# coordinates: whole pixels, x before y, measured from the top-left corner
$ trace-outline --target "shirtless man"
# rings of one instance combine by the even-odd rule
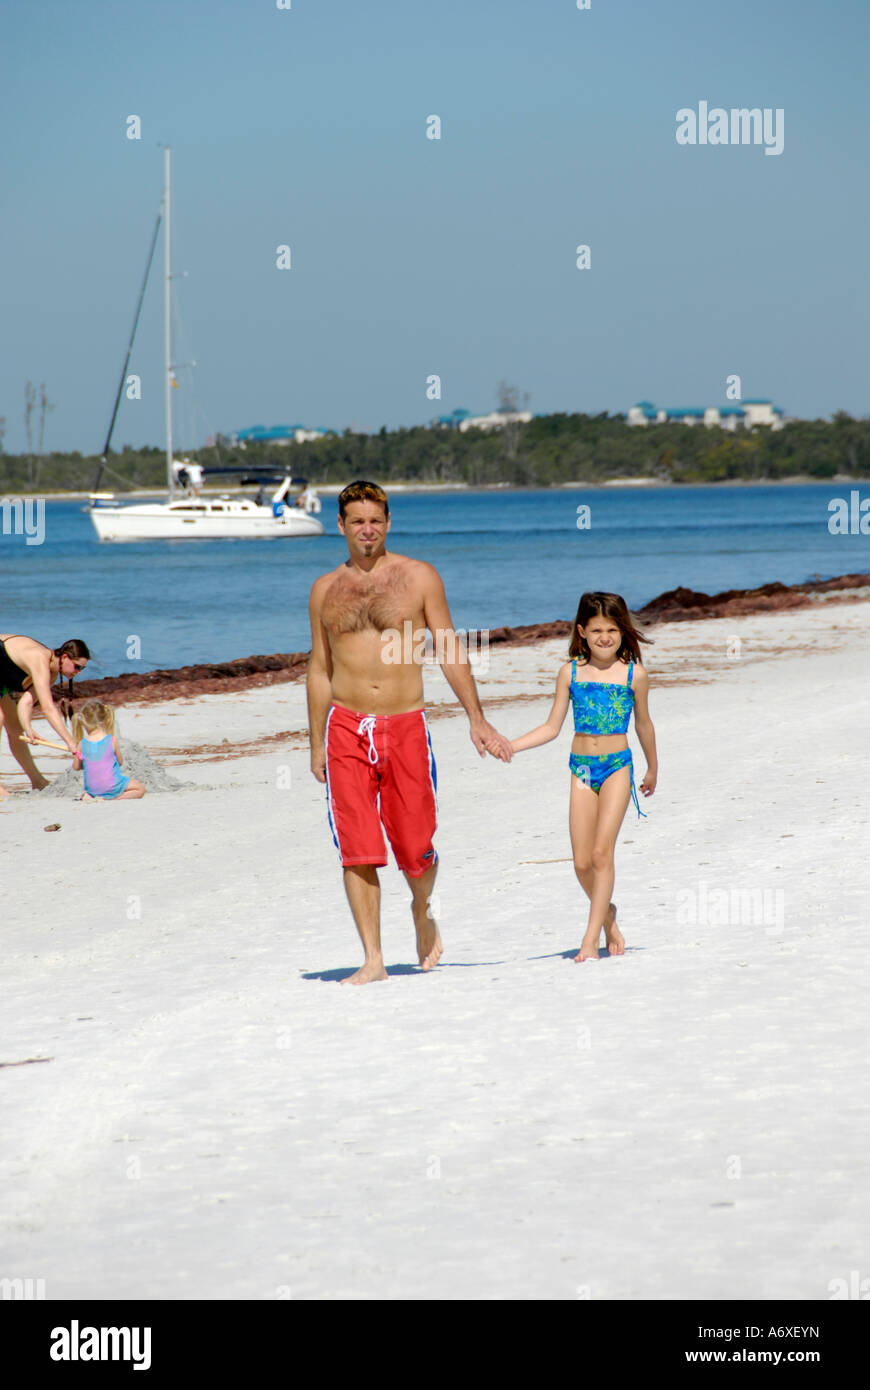
[[[345,890],[365,951],[364,965],[344,983],[362,984],[387,978],[380,944],[380,890],[377,869],[388,863],[381,822],[410,888],[419,962],[425,972],[433,968],[442,954],[442,941],[428,907],[437,872],[437,856],[431,842],[436,827],[435,768],[424,710],[421,663],[414,658],[427,628],[432,632],[442,670],[469,717],[471,739],[478,752],[511,761],[510,743],[485,720],[465,652],[457,648],[442,580],[432,565],[386,551],[385,542],[390,526],[388,498],[379,485],[358,480],[340,494],[338,527],[348,546],[349,560],[314,583],[310,597],[312,648],[307,680],[312,773],[326,787],[330,823],[343,866]],[[402,641],[400,660],[389,633],[413,634],[414,642]]]
[[[33,761],[27,743],[34,739],[31,717],[35,696],[47,721],[72,752],[77,748],[51,695],[52,682],[59,675],[70,680],[86,666],[90,654],[85,643],[79,639],[71,639],[54,651],[36,640],[23,634],[0,635],[0,733],[5,725],[12,755],[30,779],[33,790],[38,790],[48,785]],[[0,797],[8,795],[7,790],[0,785]],[[20,694],[17,704],[13,697]]]

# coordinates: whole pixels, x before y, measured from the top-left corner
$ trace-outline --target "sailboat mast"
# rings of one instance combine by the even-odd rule
[[[170,192],[171,176],[170,169],[171,149],[167,146],[164,151],[165,282],[164,299],[164,333],[166,444],[167,464],[167,485],[170,498],[172,497],[174,480],[172,466],[173,456],[172,403],[172,351],[171,328],[171,237]]]

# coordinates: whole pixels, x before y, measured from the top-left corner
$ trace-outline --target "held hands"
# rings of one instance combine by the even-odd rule
[[[488,753],[500,760],[510,762],[512,758],[512,750],[510,740],[495,730],[485,719],[471,724],[470,731],[471,740],[481,757]]]

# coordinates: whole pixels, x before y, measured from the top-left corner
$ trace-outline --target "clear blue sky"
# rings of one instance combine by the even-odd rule
[[[296,423],[374,429],[419,423],[457,407],[490,410],[501,378],[529,393],[533,411],[620,411],[641,398],[665,405],[725,403],[725,376],[740,373],[745,397],[770,397],[791,415],[868,414],[868,120],[866,79],[870,24],[868,0],[594,0],[585,12],[572,0],[293,0],[289,11],[268,0],[21,0],[3,8],[0,91],[3,127],[0,415],[7,416],[6,450],[24,451],[24,382],[45,382],[52,403],[44,447],[96,452],[105,432],[162,187],[162,141],[173,145],[173,256],[182,336],[175,355],[198,363],[178,377],[179,446],[252,424]],[[678,146],[675,112],[704,100],[712,106],[784,108],[784,152],[768,157],[760,146]],[[131,369],[142,376],[144,399],[123,402],[114,446],[163,442],[161,284],[154,278]],[[425,399],[429,373],[442,377],[442,401]],[[276,269],[276,247],[291,245],[293,270]],[[591,270],[575,269],[577,244],[591,245]],[[130,114],[142,118],[142,140],[125,138]],[[442,120],[441,141],[426,139],[426,117]]]

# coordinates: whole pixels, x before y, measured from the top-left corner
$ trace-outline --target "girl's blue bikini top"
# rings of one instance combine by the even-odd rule
[[[629,662],[626,684],[596,681],[576,681],[576,657],[572,662],[570,693],[573,704],[575,733],[591,735],[623,734],[627,732],[634,703],[634,692],[631,687],[633,672],[633,661]]]

